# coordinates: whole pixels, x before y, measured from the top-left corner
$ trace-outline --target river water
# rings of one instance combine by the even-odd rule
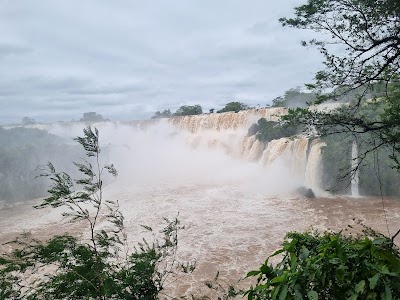
[[[178,218],[185,229],[180,232],[178,253],[180,258],[197,262],[197,268],[193,274],[184,276],[181,280],[172,283],[168,292],[175,295],[190,294],[206,294],[210,292],[204,285],[205,281],[213,278],[219,270],[223,284],[233,284],[251,270],[261,265],[268,255],[274,252],[281,243],[286,232],[294,230],[304,231],[312,229],[325,230],[329,229],[336,230],[346,229],[347,225],[356,224],[354,220],[360,220],[366,225],[385,233],[386,225],[380,198],[326,198],[306,199],[288,195],[273,196],[250,192],[237,185],[188,185],[140,187],[124,188],[108,192],[107,199],[119,199],[122,211],[126,218],[125,223],[129,239],[133,243],[140,237],[146,234],[140,224],[151,226],[156,229],[162,229],[162,217],[174,218],[179,213]],[[48,209],[36,210],[30,207],[33,202],[0,210],[0,241],[5,242],[23,231],[31,231],[34,236],[44,239],[54,234],[68,232],[78,235],[87,228],[84,223],[72,224],[61,220],[61,209]],[[384,199],[389,227],[393,235],[400,227],[400,201],[393,199]],[[3,251],[9,250],[9,246],[2,246]]]

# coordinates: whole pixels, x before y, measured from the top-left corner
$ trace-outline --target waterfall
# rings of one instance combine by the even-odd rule
[[[312,143],[310,151],[308,156],[306,168],[305,173],[305,185],[314,189],[319,189],[321,185],[321,177],[322,165],[321,148],[327,145],[325,143],[315,139]]]
[[[287,169],[299,186],[303,185],[314,190],[320,190],[322,164],[321,157],[321,149],[325,144],[318,140],[314,140],[311,145],[309,139],[303,136],[292,138],[282,138],[265,143],[257,139],[256,135],[248,136],[248,128],[262,117],[270,121],[278,121],[280,117],[287,114],[287,108],[281,108],[268,108],[244,110],[237,113],[233,112],[204,114],[191,116],[182,116],[163,119],[99,123],[93,124],[101,130],[111,127],[117,127],[126,125],[142,132],[151,134],[154,128],[170,139],[179,136],[190,149],[214,149],[221,151],[233,158],[247,161],[258,164],[268,169]],[[78,135],[86,124],[82,123],[64,123],[57,124],[40,125],[40,129],[47,130],[52,133],[58,133],[57,127],[69,128],[68,132],[74,136]],[[352,182],[352,194],[357,195],[358,186]],[[39,125],[32,125],[38,128]],[[353,153],[353,157],[358,155]]]
[[[168,122],[174,126],[180,129],[186,130],[192,133],[198,133],[205,130],[221,131],[224,130],[235,130],[241,128],[244,126],[248,128],[251,124],[257,122],[259,118],[264,118],[270,121],[277,121],[283,115],[287,115],[287,109],[282,107],[277,108],[268,108],[244,110],[236,113],[234,112],[217,113],[188,116],[178,117],[172,117],[168,119]]]
[[[351,182],[351,194],[354,198],[359,196],[359,175],[358,162],[359,164],[358,157],[358,148],[356,140],[354,140],[352,144],[352,150],[351,167],[352,171]],[[355,172],[353,171],[356,170]]]

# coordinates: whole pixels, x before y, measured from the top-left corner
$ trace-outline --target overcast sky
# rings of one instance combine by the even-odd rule
[[[269,0],[168,0],[148,1],[72,0],[64,1],[42,0],[0,0],[0,124],[20,121],[25,116],[31,117],[40,122],[79,119],[84,112],[95,111],[110,119],[134,119],[149,118],[155,111],[167,108],[174,110],[184,104],[200,104],[205,111],[211,108],[219,108],[229,101],[241,101],[251,105],[265,105],[288,89],[310,82],[315,72],[322,67],[322,59],[317,50],[302,47],[299,42],[314,35],[310,32],[282,27],[277,20],[280,16],[291,16],[293,7],[306,1],[298,0],[275,1]]]

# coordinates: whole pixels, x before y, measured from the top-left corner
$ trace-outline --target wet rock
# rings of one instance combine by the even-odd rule
[[[257,134],[258,131],[260,126],[258,124],[254,123],[255,124],[252,124],[248,130],[248,132],[247,136],[249,137],[254,135]]]
[[[302,196],[306,197],[307,198],[315,198],[315,195],[312,189],[310,188],[308,188],[303,186],[298,188],[297,187],[296,192]]]

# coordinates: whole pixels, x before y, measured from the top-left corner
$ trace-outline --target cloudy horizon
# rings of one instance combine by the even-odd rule
[[[293,8],[305,1],[292,0],[277,4],[270,1],[206,1],[196,2],[179,0],[161,1],[71,1],[57,2],[48,0],[36,1],[14,1],[0,0],[0,101],[2,108],[0,115],[0,124],[18,122],[24,117],[34,118],[38,122],[67,121],[80,118],[84,112],[94,111],[112,120],[144,119],[151,117],[155,111],[168,108],[173,111],[182,105],[200,104],[204,110],[221,108],[227,102],[240,101],[250,105],[266,105],[289,89],[304,85],[312,80],[314,73],[322,67],[322,58],[316,49],[301,47],[300,42],[315,36],[310,32],[282,27],[278,21],[279,17],[292,15]]]

